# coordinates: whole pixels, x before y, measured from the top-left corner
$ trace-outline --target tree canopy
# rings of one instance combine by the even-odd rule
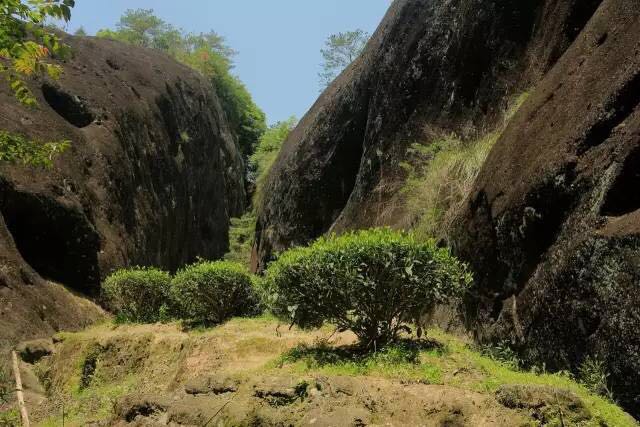
[[[362,53],[370,36],[367,32],[360,29],[353,31],[342,32],[330,35],[326,41],[325,46],[321,51],[323,58],[322,70],[319,74],[321,84],[323,88],[327,86],[349,65]]]
[[[255,178],[256,187],[253,204],[256,209],[262,202],[262,198],[264,195],[264,188],[269,172],[279,153],[282,145],[296,125],[298,120],[293,116],[284,121],[275,123],[267,129],[260,139],[255,151],[250,158],[250,169]]]
[[[236,52],[227,45],[225,39],[213,31],[198,34],[186,33],[157,17],[151,9],[128,9],[116,25],[116,30],[107,29],[99,30],[95,36],[113,39],[138,46],[162,50],[181,62],[193,68],[211,80],[216,90],[231,126],[238,138],[241,149],[246,157],[250,156],[266,128],[266,115],[254,102],[250,94],[238,77],[232,74],[233,60]]]
[[[69,21],[74,0],[33,0],[29,1],[19,0],[0,0],[0,72],[8,81],[16,97],[24,104],[30,106],[36,106],[36,100],[31,92],[24,82],[24,79],[39,73],[49,75],[55,78],[61,74],[61,68],[46,61],[52,55],[62,56],[68,52],[68,47],[63,44],[55,34],[45,28],[44,24],[47,18],[52,18]]]

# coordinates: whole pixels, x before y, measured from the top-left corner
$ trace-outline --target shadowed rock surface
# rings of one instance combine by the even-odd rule
[[[509,340],[529,361],[546,362],[548,367],[577,369],[588,355],[605,361],[614,393],[636,416],[640,414],[640,334],[640,192],[640,110],[640,20],[637,0],[505,2],[396,0],[362,56],[327,89],[290,136],[271,173],[266,193],[271,196],[259,210],[253,268],[262,270],[275,252],[310,241],[325,232],[381,225],[402,225],[403,207],[391,205],[404,178],[398,167],[412,141],[434,141],[434,136],[454,132],[467,140],[492,130],[499,121],[510,96],[531,88],[533,93],[510,124],[490,156],[455,229],[454,250],[472,265],[478,283],[467,305],[467,323],[481,341]]]
[[[572,46],[538,87],[510,124],[485,163],[457,230],[456,251],[470,262],[476,274],[477,294],[466,304],[481,340],[510,340],[532,361],[543,360],[552,368],[577,368],[589,356],[605,362],[613,392],[636,416],[640,415],[640,195],[640,12],[637,1],[616,0],[605,2]]]
[[[58,329],[81,326],[96,316],[82,313],[62,288],[52,291],[43,278],[66,285],[83,294],[95,294],[102,278],[116,268],[128,265],[153,265],[172,270],[201,256],[207,258],[221,257],[228,248],[229,217],[242,214],[245,202],[243,161],[213,87],[196,73],[159,52],[136,48],[105,39],[66,37],[74,56],[61,64],[65,71],[58,81],[33,81],[28,83],[40,103],[36,109],[28,109],[18,103],[3,84],[0,95],[0,128],[42,141],[69,139],[72,147],[58,159],[51,171],[4,165],[0,166],[0,255],[2,268],[0,284],[0,347],[31,336],[46,335]]]

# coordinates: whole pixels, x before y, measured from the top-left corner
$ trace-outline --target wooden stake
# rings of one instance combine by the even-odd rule
[[[12,351],[13,370],[15,378],[16,386],[16,395],[18,400],[19,406],[22,422],[22,427],[30,427],[30,424],[27,410],[24,399],[22,384],[17,355],[15,351]]]

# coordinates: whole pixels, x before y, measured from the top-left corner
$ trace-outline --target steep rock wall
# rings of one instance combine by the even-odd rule
[[[404,178],[399,166],[412,142],[433,140],[434,136],[453,132],[468,137],[483,133],[495,126],[513,95],[528,88],[540,78],[566,49],[599,4],[600,0],[576,1],[494,1],[464,0],[435,1],[427,0],[396,0],[362,55],[326,90],[288,138],[270,176],[265,193],[271,195],[259,210],[253,266],[261,270],[274,252],[296,244],[303,244],[331,229],[338,230],[381,224],[396,224],[402,215],[402,206],[387,206]]]
[[[473,266],[477,281],[474,296],[467,301],[469,318],[480,340],[508,340],[533,361],[543,360],[552,368],[577,368],[589,357],[605,362],[613,391],[626,406],[640,416],[640,251],[640,11],[636,0],[610,0],[605,2],[572,46],[548,74],[510,124],[485,163],[457,230],[456,251]]]
[[[53,169],[47,170],[5,165],[0,165],[1,260],[8,275],[0,286],[0,340],[13,341],[19,337],[40,334],[73,324],[82,325],[87,318],[69,298],[47,291],[49,280],[63,284],[85,295],[95,295],[101,279],[115,268],[128,265],[153,265],[172,270],[199,257],[217,258],[228,249],[229,217],[240,215],[245,207],[244,164],[213,87],[196,73],[159,52],[127,46],[113,41],[68,36],[66,40],[72,48],[73,57],[61,63],[65,72],[59,80],[35,80],[29,83],[39,102],[38,108],[28,109],[18,103],[3,85],[0,95],[0,128],[43,141],[66,139],[71,140],[71,148],[56,160]]]
[[[403,206],[389,206],[404,178],[397,168],[411,142],[433,140],[433,134],[453,132],[464,137],[492,130],[510,96],[528,88],[532,93],[494,148],[457,223],[452,243],[457,254],[470,263],[478,280],[467,303],[466,322],[480,341],[508,341],[533,363],[545,362],[548,367],[577,369],[589,357],[604,361],[616,397],[635,415],[640,416],[640,299],[640,197],[639,71],[640,43],[638,0],[553,1],[460,1],[396,0],[363,54],[323,94],[287,140],[269,178],[266,203],[260,207],[254,252],[254,269],[262,270],[275,252],[310,241],[325,232],[381,225],[398,225]]]

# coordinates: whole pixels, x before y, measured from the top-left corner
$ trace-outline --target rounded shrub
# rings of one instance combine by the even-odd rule
[[[171,293],[175,306],[176,316],[187,321],[192,324],[204,325],[221,323],[231,317],[255,314],[258,306],[258,299],[254,287],[254,278],[242,264],[224,261],[209,262],[205,261],[187,267],[177,272],[172,282]]]
[[[292,249],[284,253],[269,266],[263,283],[266,303],[275,315],[303,328],[318,328],[325,322],[332,323],[342,330],[352,330],[358,337],[362,345],[369,347],[381,347],[396,339],[401,331],[408,329],[406,322],[420,323],[420,319],[437,305],[462,295],[471,283],[472,278],[465,265],[452,256],[448,249],[438,248],[434,241],[419,242],[410,234],[384,229],[375,229],[319,239],[308,247]]]
[[[108,306],[120,319],[131,322],[151,323],[163,320],[170,304],[170,292],[171,278],[168,273],[154,268],[147,268],[138,267],[129,269],[118,270],[107,278],[102,285],[102,293]]]

